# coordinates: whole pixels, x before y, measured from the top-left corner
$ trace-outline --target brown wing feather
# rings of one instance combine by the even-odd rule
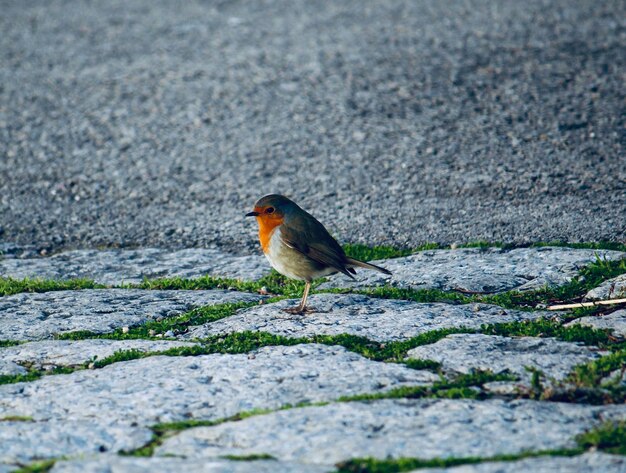
[[[306,212],[306,216],[296,216],[292,217],[287,225],[281,226],[281,235],[285,243],[315,261],[325,266],[330,267],[352,278],[351,272],[346,266],[347,258],[342,248],[323,226],[322,224]]]

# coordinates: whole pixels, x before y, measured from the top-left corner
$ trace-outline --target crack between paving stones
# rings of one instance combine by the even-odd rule
[[[514,308],[520,310],[541,310],[549,303],[571,302],[581,298],[590,290],[608,279],[626,273],[626,259],[608,261],[599,259],[580,269],[579,273],[568,283],[554,288],[546,287],[530,291],[519,292],[514,290],[496,294],[465,294],[453,291],[403,289],[386,286],[361,290],[341,289],[327,289],[319,292],[332,293],[353,293],[388,299],[409,300],[416,302],[479,303],[493,304],[505,308]],[[204,276],[196,279],[170,278],[147,280],[140,284],[119,285],[113,288],[126,289],[157,289],[166,290],[227,289],[253,293],[277,294],[283,297],[300,297],[303,285],[297,282],[290,281],[273,271],[268,275],[258,280],[249,282],[232,279]],[[106,288],[89,280],[51,281],[44,281],[32,279],[16,280],[9,278],[0,278],[0,296],[24,292],[43,292],[53,290],[64,290],[74,286],[78,289],[85,288]],[[572,311],[575,317],[598,313],[598,309],[594,311]],[[325,280],[319,280],[316,285],[321,284]]]
[[[607,421],[573,437],[577,447],[534,451],[525,451],[515,454],[505,454],[488,457],[461,457],[428,459],[404,458],[379,460],[372,458],[357,458],[338,463],[334,473],[384,473],[395,472],[400,473],[421,468],[437,468],[471,464],[498,462],[511,462],[529,458],[548,456],[555,457],[573,457],[589,451],[599,451],[612,454],[626,455],[626,421],[615,422]],[[164,434],[168,429],[175,434],[191,428],[215,425],[226,422],[238,421],[254,415],[264,415],[284,409],[326,405],[329,403],[314,403],[307,406],[292,406],[269,411],[251,411],[227,418],[214,421],[188,421],[177,424],[162,424],[153,426],[154,437],[148,444],[129,452],[117,452],[121,455],[144,456],[152,456],[155,448],[165,440]],[[15,473],[44,473],[51,470],[55,463],[62,460],[72,460],[67,456],[32,463],[21,468]],[[227,456],[230,460],[249,461],[274,458],[266,453],[246,456]]]
[[[571,342],[579,342],[612,350],[612,353],[592,362],[575,366],[566,380],[574,383],[577,389],[553,389],[547,391],[536,386],[527,393],[520,393],[519,397],[538,398],[580,403],[582,399],[594,404],[614,402],[624,392],[623,388],[609,385],[598,388],[597,383],[611,372],[623,365],[626,359],[626,342],[617,342],[610,335],[609,331],[580,326],[562,327],[556,321],[539,320],[485,325],[479,330],[456,328],[431,331],[405,341],[383,343],[352,335],[321,336],[289,338],[265,332],[244,332],[213,336],[209,339],[197,340],[198,345],[151,352],[146,352],[134,349],[119,351],[110,356],[94,362],[88,361],[77,367],[58,367],[51,371],[32,370],[25,374],[0,376],[0,384],[34,381],[48,375],[66,374],[86,368],[99,369],[114,363],[154,356],[195,356],[218,353],[240,354],[247,353],[265,346],[288,346],[303,343],[321,343],[327,345],[339,345],[370,360],[399,363],[415,369],[428,369],[442,374],[437,363],[430,360],[405,360],[406,354],[412,348],[434,343],[451,334],[458,333],[479,333],[504,336],[549,336]],[[73,339],[95,338],[118,339],[119,331],[112,334],[90,334],[84,338],[84,332],[68,338]],[[161,338],[147,337],[151,340],[164,340]],[[229,304],[230,310],[235,310],[233,304]],[[122,340],[129,335],[121,333]]]

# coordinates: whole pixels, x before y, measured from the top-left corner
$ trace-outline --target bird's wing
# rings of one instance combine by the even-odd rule
[[[351,268],[346,267],[347,260],[344,252],[340,245],[334,239],[323,226],[323,225],[308,214],[309,218],[301,217],[295,218],[286,225],[281,225],[281,236],[285,244],[324,266],[330,267],[352,278],[353,278]]]

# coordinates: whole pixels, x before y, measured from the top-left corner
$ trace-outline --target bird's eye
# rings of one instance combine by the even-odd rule
[[[272,207],[268,207],[265,211],[265,213],[266,213],[270,214],[274,212],[276,210]]]

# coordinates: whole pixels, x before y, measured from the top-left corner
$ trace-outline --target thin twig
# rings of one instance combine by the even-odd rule
[[[624,299],[619,299],[605,300],[589,302],[578,303],[555,305],[547,307],[548,310],[560,310],[574,308],[578,308],[591,307],[601,305],[610,305],[617,304],[626,303],[626,298],[622,298]]]

